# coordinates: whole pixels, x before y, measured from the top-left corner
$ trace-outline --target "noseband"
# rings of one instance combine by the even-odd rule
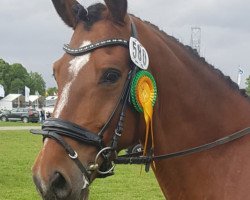
[[[56,118],[52,118],[48,119],[44,122],[42,126],[42,130],[31,130],[31,133],[41,135],[45,138],[50,138],[56,141],[64,148],[66,152],[69,156],[76,164],[81,171],[87,182],[87,186],[91,181],[91,175],[93,171],[98,171],[98,177],[103,178],[107,176],[113,175],[113,171],[114,167],[111,161],[111,156],[116,156],[116,152],[117,146],[119,139],[122,135],[124,123],[125,116],[125,112],[129,99],[131,80],[135,75],[138,70],[137,66],[131,62],[131,69],[128,74],[122,92],[114,109],[110,116],[102,128],[98,133],[94,133],[71,122]],[[100,48],[108,47],[113,46],[121,46],[129,49],[129,41],[122,39],[114,38],[101,41],[76,49],[71,48],[69,45],[64,45],[65,52],[73,56],[80,56]],[[98,149],[99,152],[96,156],[94,163],[86,166],[79,160],[77,152],[66,142],[62,136],[70,138],[82,143],[94,146]],[[103,137],[105,132],[112,120],[115,114],[121,106],[122,104],[121,108],[120,115],[110,146],[106,146],[103,140]],[[137,37],[137,31],[135,26],[132,21],[131,28],[131,37]],[[103,160],[102,166],[99,166],[98,161],[101,156]]]

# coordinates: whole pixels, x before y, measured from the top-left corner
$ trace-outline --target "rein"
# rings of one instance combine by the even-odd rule
[[[250,134],[250,127],[244,129],[234,133],[228,136],[221,138],[210,143],[184,150],[172,153],[156,156],[138,156],[138,153],[134,153],[137,157],[133,156],[134,154],[130,154],[121,156],[118,156],[114,161],[115,164],[145,164],[147,169],[152,162],[155,161],[163,160],[185,156],[187,156],[196,153],[202,152],[219,146],[236,140],[241,138],[249,134]]]

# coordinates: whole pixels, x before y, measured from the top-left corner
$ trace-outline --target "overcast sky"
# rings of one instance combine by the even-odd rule
[[[128,0],[129,12],[158,26],[170,35],[173,35],[183,43],[189,45],[191,38],[191,27],[196,26],[200,27],[202,32],[201,41],[201,55],[205,57],[207,61],[219,69],[225,74],[230,76],[235,81],[237,81],[237,75],[239,66],[244,72],[241,87],[245,87],[244,81],[250,74],[250,0],[194,0],[156,0],[152,1],[146,0]],[[62,45],[69,42],[72,32],[61,20],[57,15],[50,0],[21,1],[19,0],[0,0],[0,57],[9,63],[21,63],[30,71],[41,73],[46,81],[47,87],[56,86],[52,76],[52,64],[56,60],[63,54]],[[86,6],[96,2],[95,0],[83,0],[79,1]]]

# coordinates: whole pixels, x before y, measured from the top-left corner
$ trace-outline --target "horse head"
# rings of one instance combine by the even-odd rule
[[[86,9],[75,0],[52,0],[57,12],[62,19],[74,32],[68,45],[64,45],[65,54],[55,63],[53,69],[58,88],[58,98],[52,118],[45,121],[41,130],[31,130],[35,134],[40,134],[44,136],[44,144],[33,166],[33,179],[43,199],[48,200],[58,199],[63,200],[88,199],[89,185],[98,177],[104,177],[112,174],[113,167],[112,163],[146,164],[146,170],[151,165],[162,191],[167,199],[190,199],[195,200],[207,198],[216,199],[246,199],[249,192],[249,171],[250,161],[246,159],[249,153],[249,140],[238,140],[250,133],[250,128],[242,129],[249,126],[250,118],[249,99],[242,96],[237,86],[219,71],[215,69],[190,49],[148,22],[143,21],[127,13],[127,0],[105,0],[105,4],[96,4]],[[117,152],[139,141],[144,143],[144,151],[142,157],[116,157]],[[152,110],[158,92],[157,103]]]
[[[127,1],[123,0],[105,0],[106,5],[102,4],[96,4],[86,9],[75,0],[52,0],[58,14],[67,25],[72,28],[74,32],[69,44],[65,46],[66,53],[57,61],[54,64],[53,68],[54,74],[58,87],[58,100],[53,115],[53,119],[44,123],[43,133],[44,137],[44,144],[33,166],[33,179],[43,199],[88,199],[88,185],[98,176],[98,172],[105,160],[103,157],[108,156],[111,160],[115,153],[109,148],[102,151],[103,147],[115,146],[118,151],[138,141],[140,133],[144,132],[144,126],[138,125],[143,122],[141,117],[125,99],[129,98],[128,89],[131,72],[131,63],[126,41],[129,40],[131,33],[131,20],[127,13]],[[120,137],[118,142],[114,141],[114,136]],[[122,129],[124,134],[121,136],[118,129]],[[77,157],[77,162],[71,161]],[[72,155],[68,155],[73,150]]]

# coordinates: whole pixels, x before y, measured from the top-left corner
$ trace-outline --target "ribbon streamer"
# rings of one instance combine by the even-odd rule
[[[152,120],[153,114],[153,107],[154,91],[154,87],[152,82],[151,79],[146,76],[144,76],[139,79],[138,84],[137,90],[138,100],[143,110],[146,127],[145,143],[144,144],[143,156],[146,156],[148,147],[149,135],[151,135],[151,139],[152,145],[151,143],[151,148],[154,149],[154,143],[153,124],[153,118]],[[154,169],[155,167],[155,163],[153,163]]]
[[[146,126],[145,142],[144,145],[143,156],[146,156],[148,147],[149,139],[150,135],[151,137],[151,150],[153,153],[154,145],[153,123],[153,107],[155,103],[157,95],[157,90],[155,81],[152,75],[147,71],[139,71],[136,75],[135,79],[133,81],[131,89],[131,94],[132,102],[134,106],[139,112],[143,112]],[[155,169],[155,164],[153,161],[153,166]]]

